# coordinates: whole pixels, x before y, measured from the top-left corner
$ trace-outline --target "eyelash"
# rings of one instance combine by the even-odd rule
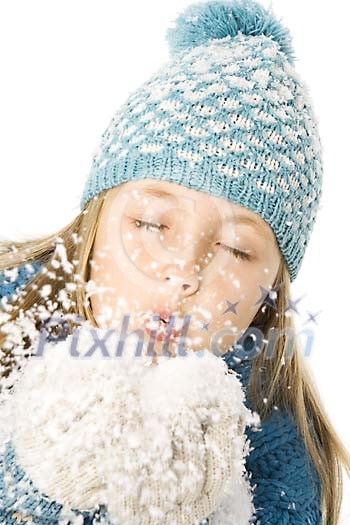
[[[230,247],[223,244],[221,245],[223,249],[231,253],[235,256],[240,258],[240,259],[249,261],[251,260],[251,256],[246,253],[231,247]]]
[[[160,232],[161,228],[167,228],[166,226],[159,224],[152,223],[139,220],[140,219],[135,219],[137,220],[132,220],[132,223],[135,227],[140,228],[145,227],[147,231],[148,229],[150,232],[151,228],[156,228],[158,232],[159,230]],[[140,226],[136,226],[136,223],[140,223]]]
[[[151,228],[155,228],[158,230],[156,231],[161,231],[161,227],[162,228],[166,229],[168,227],[164,225],[147,222],[136,219],[137,220],[132,220],[132,224],[138,229],[144,227],[147,231],[152,231]],[[250,255],[246,253],[231,247],[221,244],[222,248],[227,251],[231,253],[234,256],[240,258],[240,259],[249,261],[251,260],[251,256]],[[137,223],[139,223],[139,226],[137,226]]]

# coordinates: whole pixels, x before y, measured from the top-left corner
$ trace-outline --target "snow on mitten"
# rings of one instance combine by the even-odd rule
[[[72,357],[70,351],[73,340],[71,334],[66,340],[54,343],[46,342],[43,357],[31,357],[16,374],[13,391],[9,400],[13,419],[12,439],[19,462],[37,488],[51,499],[80,510],[90,510],[103,502],[105,482],[98,472],[96,462],[96,451],[103,447],[111,432],[112,424],[118,423],[124,425],[139,418],[138,386],[144,365],[149,362],[149,358],[142,357],[135,359],[125,353],[123,358],[103,357],[96,352],[89,357]],[[87,322],[79,331],[79,351],[82,356],[92,347],[91,328]],[[107,332],[95,328],[101,340]],[[110,355],[114,356],[115,348],[110,339]]]
[[[228,493],[235,503],[231,507],[230,521],[236,525],[247,525],[254,509],[249,484],[245,474],[244,458],[249,449],[244,433],[245,425],[259,423],[257,414],[253,415],[244,405],[244,393],[235,372],[229,371],[225,362],[207,351],[199,353],[188,351],[186,356],[173,359],[159,358],[158,366],[147,371],[140,386],[142,412],[145,420],[142,427],[134,427],[132,437],[133,446],[131,450],[127,432],[121,433],[111,445],[111,451],[104,450],[110,460],[107,479],[115,479],[107,484],[111,491],[109,498],[109,514],[116,516],[120,523],[129,524],[189,525],[208,516],[218,508]],[[121,464],[112,454],[118,450],[129,450]]]
[[[161,358],[157,367],[149,367],[150,357],[134,357],[128,348],[121,357],[115,358],[116,342],[110,337],[106,342],[111,358],[95,353],[88,358],[74,358],[69,354],[70,336],[65,341],[46,345],[43,358],[30,358],[19,374],[11,398],[14,425],[12,438],[19,461],[38,489],[52,499],[76,509],[90,510],[101,504],[106,505],[111,522],[120,525],[189,525],[207,516],[217,508],[232,480],[241,485],[236,498],[241,498],[242,489],[251,503],[248,483],[244,476],[244,457],[248,450],[244,434],[245,425],[258,422],[255,416],[244,405],[244,393],[234,372],[229,371],[225,363],[207,351],[199,353],[189,351],[185,357]],[[80,331],[79,345],[86,349],[91,348],[91,335],[87,324]],[[248,525],[243,518],[234,525]]]

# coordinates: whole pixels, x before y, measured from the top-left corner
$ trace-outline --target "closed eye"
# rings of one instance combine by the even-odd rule
[[[242,251],[235,248],[230,247],[226,245],[219,243],[223,249],[233,254],[234,256],[243,260],[247,260],[248,261],[252,259],[251,255],[247,254],[248,253]]]
[[[136,219],[131,221],[132,225],[136,227],[138,229],[144,228],[149,231],[155,230],[157,231],[161,231],[164,227],[164,229],[168,228],[167,226],[160,224],[151,223]]]
[[[153,223],[148,222],[137,219],[131,221],[135,228],[140,229],[144,228],[149,231],[160,231],[163,229],[167,229],[169,228],[165,225]],[[235,248],[230,247],[221,243],[216,243],[221,245],[222,248],[230,253],[235,257],[243,260],[250,261],[252,257],[247,253],[242,251]]]

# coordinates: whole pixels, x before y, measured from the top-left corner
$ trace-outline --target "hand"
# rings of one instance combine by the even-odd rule
[[[232,374],[228,374],[226,363],[206,351],[200,358],[195,352],[188,352],[185,358],[168,359],[157,356],[151,367],[145,367],[146,358],[133,358],[128,354],[119,359],[74,359],[65,352],[68,342],[62,342],[50,347],[43,358],[29,361],[15,389],[13,404],[15,420],[14,440],[20,461],[32,478],[37,487],[51,498],[74,508],[89,510],[98,504],[106,505],[110,517],[125,524],[151,525],[159,518],[166,525],[176,518],[176,523],[186,525],[209,515],[218,505],[226,483],[232,477],[242,478],[245,437],[242,429],[254,420],[243,402],[244,396],[239,380]]]

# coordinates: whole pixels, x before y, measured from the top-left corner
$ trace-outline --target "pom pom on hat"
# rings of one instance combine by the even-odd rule
[[[168,28],[166,34],[170,53],[172,57],[185,50],[189,50],[212,39],[221,39],[229,36],[234,37],[240,32],[248,36],[255,36],[262,35],[271,36],[279,45],[281,50],[287,57],[292,65],[295,59],[291,35],[288,28],[284,27],[272,12],[271,7],[268,11],[260,4],[252,0],[234,0],[230,1],[220,0],[210,0],[189,5],[174,21],[174,25]]]

